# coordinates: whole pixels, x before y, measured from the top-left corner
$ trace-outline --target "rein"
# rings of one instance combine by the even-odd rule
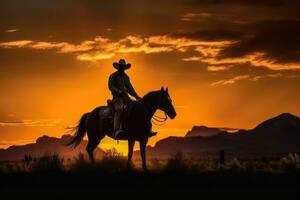
[[[153,115],[151,119],[151,122],[156,125],[160,126],[165,124],[168,118],[167,114],[164,112],[165,116],[166,117],[160,117],[156,115]]]
[[[158,116],[154,114],[153,115],[151,118],[151,122],[156,125],[159,126],[164,125],[166,122],[168,118],[167,114],[166,113],[165,111],[164,114],[166,116],[162,117]],[[144,103],[143,105],[145,108],[146,111],[150,116],[151,114],[148,109],[146,105]],[[139,103],[141,103],[140,101]]]

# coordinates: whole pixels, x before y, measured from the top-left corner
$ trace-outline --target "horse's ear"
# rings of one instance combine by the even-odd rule
[[[168,92],[168,86],[166,89],[166,92]]]
[[[162,91],[164,91],[164,87],[162,85],[161,90]]]

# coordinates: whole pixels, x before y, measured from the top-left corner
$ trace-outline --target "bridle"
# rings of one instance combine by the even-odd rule
[[[164,114],[166,116],[162,117],[155,115],[152,116],[151,121],[152,123],[158,126],[164,125],[166,122],[168,118],[167,114],[166,113],[165,111]]]
[[[156,125],[159,126],[164,125],[166,122],[168,118],[168,114],[167,116],[166,112],[163,111],[165,116],[163,117],[158,116],[154,114],[153,115],[151,118],[151,122]],[[139,101],[138,102],[142,104],[143,104],[143,105],[145,108],[146,112],[150,115],[151,115],[150,111],[148,110],[147,106]]]

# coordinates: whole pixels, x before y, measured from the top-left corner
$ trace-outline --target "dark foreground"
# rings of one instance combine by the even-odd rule
[[[186,160],[180,156],[175,156],[166,161],[162,162],[158,160],[149,161],[150,172],[145,173],[138,169],[127,170],[126,165],[126,158],[118,156],[109,156],[104,158],[93,165],[89,164],[81,155],[72,162],[66,163],[56,155],[52,156],[45,156],[36,160],[16,164],[4,163],[0,164],[0,199],[101,199],[198,199],[262,199],[266,200],[271,199],[300,199],[300,182],[299,157],[296,155],[290,155],[285,158],[275,161],[244,161],[234,160],[222,165],[214,161],[200,161]]]
[[[19,174],[1,175],[1,197],[6,197],[0,199],[89,199],[95,197],[102,199],[107,196],[110,199],[121,199],[125,198],[140,199],[159,199],[163,198],[172,199],[251,199],[300,199],[299,174],[282,174],[278,175],[262,174],[249,174],[219,173],[192,175],[176,173],[162,174],[127,172],[129,173],[108,174],[96,173],[47,173]]]

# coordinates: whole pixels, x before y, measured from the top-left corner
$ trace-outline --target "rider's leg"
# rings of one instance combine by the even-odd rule
[[[152,123],[150,129],[150,130],[148,134],[148,137],[151,137],[157,135],[158,132],[153,131],[152,128]]]
[[[115,114],[114,115],[114,134],[115,138],[118,134],[118,133],[122,132],[121,125],[121,121],[123,106],[124,106],[123,99],[121,98],[116,98],[114,105]]]

